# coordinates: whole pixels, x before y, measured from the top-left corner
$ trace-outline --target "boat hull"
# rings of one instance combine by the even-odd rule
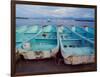
[[[65,64],[69,64],[74,65],[82,64],[95,63],[95,57],[93,45],[91,45],[88,47],[87,45],[87,48],[85,44],[84,46],[83,43],[81,45],[82,40],[84,42],[83,40],[86,40],[88,42],[91,42],[85,39],[80,37],[80,38],[79,37],[76,33],[76,36],[78,36],[77,41],[79,38],[81,41],[81,42],[76,42],[76,40],[69,42],[68,41],[69,41],[67,37],[65,41],[64,39],[60,37],[62,35],[60,34],[59,33],[60,43],[61,49],[61,53],[63,57],[64,61]],[[65,43],[66,40],[68,42]],[[69,34],[67,33],[66,33],[67,35]],[[87,44],[89,45],[91,43]],[[66,46],[66,47],[63,46],[67,45]],[[73,37],[72,39],[74,39]]]
[[[22,49],[20,49],[18,50],[20,55],[21,55],[25,58],[23,59],[39,59],[50,58],[55,57],[58,51],[59,47],[58,45],[57,47],[51,50],[47,50],[39,51],[29,51]]]
[[[48,33],[51,35],[53,34],[54,37],[56,32],[57,37],[56,38],[56,40],[53,36],[53,38],[48,37],[48,38],[39,37],[43,34],[43,30],[41,28],[41,31],[33,38],[32,38],[26,42],[25,46],[23,42],[22,47],[24,48],[20,48],[16,50],[20,53],[18,54],[22,55],[24,58],[25,59],[43,59],[48,58],[55,57],[59,49],[59,39],[57,39],[58,35],[57,30],[52,29],[54,30],[53,31],[56,31],[54,32],[49,31],[51,32],[48,32],[47,31],[47,29],[45,29],[46,31],[45,33],[49,34]],[[48,46],[45,44],[44,46],[44,42],[45,43],[48,43],[49,41],[50,45],[54,46],[53,48],[48,48],[50,49],[45,48]],[[55,47],[52,42],[55,42],[56,41],[57,44],[53,43],[55,44]],[[42,44],[43,41],[43,46]],[[36,44],[36,49],[35,47]],[[41,43],[41,47],[40,45]]]
[[[78,64],[82,64],[95,63],[95,56],[93,55],[89,55],[91,56],[69,56],[68,58],[64,58],[64,63],[67,64],[77,65]]]

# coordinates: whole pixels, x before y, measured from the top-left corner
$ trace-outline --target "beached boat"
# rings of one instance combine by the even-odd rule
[[[58,28],[60,41],[61,53],[64,59],[64,63],[66,64],[70,64],[74,65],[81,64],[94,63],[95,61],[94,57],[95,59],[94,52],[94,43],[84,37],[79,34],[77,34],[77,32],[72,31],[70,28],[66,27],[62,27],[64,26]]]
[[[58,51],[59,47],[59,42],[57,38],[58,34],[57,32],[57,28],[55,26],[49,25],[45,25],[47,26],[43,26],[41,32],[35,36],[35,37],[28,40],[21,45],[21,48],[19,48],[20,54],[24,56],[25,59],[41,59],[55,57]]]

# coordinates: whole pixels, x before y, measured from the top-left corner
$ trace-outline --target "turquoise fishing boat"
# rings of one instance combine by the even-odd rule
[[[61,53],[63,57],[65,65],[66,64],[70,64],[74,65],[81,64],[93,63],[95,61],[94,56],[94,43],[90,40],[87,39],[78,33],[67,27],[62,26],[58,28],[59,33],[60,45],[61,49]]]
[[[41,27],[41,32],[37,34],[34,38],[29,39],[23,43],[22,43],[20,47],[22,48],[19,48],[20,54],[24,56],[25,59],[41,59],[55,57],[58,51],[59,47],[59,39],[56,37],[58,37],[57,28],[54,26],[50,25],[46,25]]]

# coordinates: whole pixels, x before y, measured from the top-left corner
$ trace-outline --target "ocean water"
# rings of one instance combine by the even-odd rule
[[[48,22],[48,19],[44,19],[40,18],[42,19],[16,19],[16,26],[20,26],[29,25],[36,25],[37,24],[41,26],[50,24],[51,25],[57,25],[55,26],[60,25],[71,26],[72,25],[83,26],[88,25],[86,26],[94,27],[95,25],[93,24],[96,24],[92,21],[87,22],[89,21],[78,21],[71,19],[50,19],[50,22]]]

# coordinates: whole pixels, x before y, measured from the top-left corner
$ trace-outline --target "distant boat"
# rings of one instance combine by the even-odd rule
[[[57,28],[56,27],[51,25],[48,25],[44,27],[43,26],[41,32],[33,38],[32,38],[24,43],[22,44],[22,48],[19,49],[21,55],[23,55],[25,59],[41,59],[55,57],[58,51],[59,47],[59,39],[56,37],[58,37]]]
[[[93,58],[95,57],[94,54],[94,44],[92,44],[92,43],[81,36],[80,36],[75,32],[70,29],[70,28],[63,26],[58,28],[59,30],[60,45],[61,47],[61,53],[64,59],[64,63],[66,64],[70,64],[74,65],[81,64],[94,63],[95,59]]]
[[[49,19],[46,21],[51,22],[51,20]]]

